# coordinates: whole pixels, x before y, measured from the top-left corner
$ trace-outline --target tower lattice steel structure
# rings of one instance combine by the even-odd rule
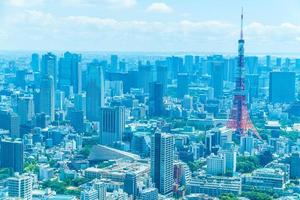
[[[241,18],[241,25],[240,38],[238,42],[238,62],[236,72],[234,96],[233,102],[233,106],[231,110],[230,117],[228,122],[227,127],[230,128],[234,129],[236,133],[237,134],[241,136],[247,134],[249,130],[250,131],[256,135],[260,140],[261,138],[255,127],[253,125],[249,116],[247,105],[245,86],[245,68],[244,47],[245,41],[243,37],[243,11],[242,9]]]

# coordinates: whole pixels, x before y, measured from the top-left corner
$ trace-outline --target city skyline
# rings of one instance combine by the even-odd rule
[[[24,0],[5,0],[0,3],[0,21],[2,25],[0,29],[0,38],[1,50],[17,50],[54,51],[58,50],[87,51],[134,52],[196,52],[211,53],[215,52],[226,53],[236,53],[235,41],[239,33],[239,20],[238,16],[242,5],[245,11],[245,38],[248,42],[245,48],[248,54],[262,53],[281,54],[296,53],[300,51],[300,28],[298,21],[300,17],[297,11],[300,7],[300,2],[293,0],[286,4],[283,0],[267,1],[262,2],[245,0],[239,1],[232,0],[224,2],[216,1],[197,1],[191,0],[187,3],[177,2],[171,0],[163,1],[113,0],[103,0],[99,1],[89,0],[64,0],[60,1],[46,0],[33,0],[25,2]]]

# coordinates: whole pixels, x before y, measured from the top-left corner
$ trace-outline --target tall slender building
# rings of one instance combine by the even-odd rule
[[[44,75],[41,80],[40,91],[40,112],[43,113],[44,113],[50,117],[51,121],[54,121],[55,119],[55,106],[54,81],[53,77],[48,75]]]
[[[174,141],[173,136],[168,134],[162,133],[156,133],[152,136],[151,141],[151,177],[153,182],[155,186],[161,194],[169,196],[170,195],[172,195],[172,186],[174,181],[173,177],[174,177],[173,171],[174,151]]]
[[[241,18],[241,27],[240,38],[238,42],[239,46],[238,47],[238,64],[236,73],[234,94],[233,105],[227,127],[234,129],[237,135],[239,136],[247,134],[250,129],[258,138],[261,138],[253,125],[249,116],[247,105],[246,93],[245,88],[245,67],[244,48],[244,44],[245,42],[243,36],[243,13],[242,11]]]
[[[50,53],[48,53],[42,56],[41,67],[41,72],[42,76],[49,75],[47,76],[52,76],[54,81],[54,87],[56,87],[57,81],[57,69],[56,71],[57,65],[57,58],[54,54]]]
[[[87,119],[94,121],[98,121],[100,116],[99,116],[101,108],[104,107],[104,74],[103,69],[99,62],[95,60],[92,63],[88,64],[87,74],[86,105],[86,109]]]
[[[151,82],[149,85],[149,115],[152,116],[161,116],[163,113],[163,86],[161,83],[155,82]]]

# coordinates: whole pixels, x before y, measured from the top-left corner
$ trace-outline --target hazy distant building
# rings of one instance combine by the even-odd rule
[[[162,116],[164,111],[163,96],[163,86],[161,83],[155,82],[151,82],[149,86],[149,115],[152,116]]]
[[[295,95],[296,87],[295,83],[296,79],[296,75],[295,72],[270,72],[269,91],[269,98],[270,102],[275,103],[290,103],[294,101],[295,99]]]
[[[214,98],[218,98],[218,99],[222,97],[223,96],[224,78],[224,62],[219,62],[215,61],[217,62],[212,62],[211,69],[212,74],[211,75],[211,80],[212,86],[214,90]]]
[[[36,53],[32,54],[31,61],[31,62],[30,64],[33,71],[34,72],[39,72],[40,70],[40,61],[39,54]]]
[[[25,124],[29,121],[31,121],[34,116],[34,104],[33,97],[31,96],[23,96],[25,97],[20,97],[18,98],[17,107],[17,113],[20,119],[20,124]]]
[[[52,76],[53,80],[54,87],[56,88],[57,80],[57,58],[54,54],[50,53],[48,53],[42,56],[41,67],[41,72],[42,76]]]
[[[99,119],[100,109],[105,106],[104,105],[104,99],[105,101],[104,94],[104,75],[103,68],[98,61],[93,61],[92,63],[88,64],[87,75],[87,86],[86,91],[87,89],[86,96],[86,113],[87,119],[94,121],[98,121]]]
[[[11,110],[0,110],[0,129],[8,130],[10,133],[11,137],[15,138],[20,137],[20,120],[18,115]]]
[[[177,96],[180,100],[181,99],[185,96],[184,95],[188,94],[189,77],[187,73],[179,73],[177,76]]]
[[[41,80],[40,91],[40,112],[43,113],[47,114],[50,117],[51,121],[54,121],[55,117],[55,95],[54,90],[55,92],[54,85],[54,80],[52,76],[46,75],[44,76],[43,76]]]

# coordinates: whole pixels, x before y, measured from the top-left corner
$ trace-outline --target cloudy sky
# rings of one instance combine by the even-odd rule
[[[88,51],[135,51],[168,52],[182,51],[191,52],[235,52],[237,47],[237,41],[239,33],[239,18],[241,7],[244,6],[245,18],[245,27],[246,49],[249,53],[300,53],[300,0],[163,0],[159,1],[145,0],[0,0],[0,50],[59,50]]]

